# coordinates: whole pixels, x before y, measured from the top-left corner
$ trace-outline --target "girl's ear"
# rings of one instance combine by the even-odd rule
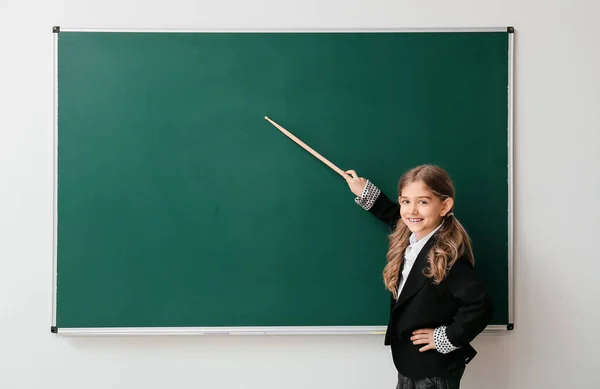
[[[443,202],[441,214],[442,217],[445,217],[447,213],[448,213],[452,210],[454,203],[454,202],[453,198],[449,198],[451,197],[447,198],[443,201]]]

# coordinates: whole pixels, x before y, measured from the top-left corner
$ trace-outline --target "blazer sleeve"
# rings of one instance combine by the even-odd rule
[[[379,196],[375,201],[369,212],[377,218],[387,224],[393,229],[396,225],[400,217],[400,208],[399,204],[391,200],[382,192]]]
[[[400,218],[400,207],[398,203],[389,199],[385,194],[370,181],[368,181],[363,191],[362,195],[356,198],[355,202],[363,208],[368,211],[377,218],[387,224],[393,229],[395,228],[396,224]]]
[[[484,330],[491,320],[494,312],[494,306],[482,283],[477,276],[471,264],[465,258],[461,258],[455,262],[444,282],[451,295],[458,300],[460,305],[452,321],[446,328],[446,336],[451,343],[457,347],[467,346],[476,336]]]

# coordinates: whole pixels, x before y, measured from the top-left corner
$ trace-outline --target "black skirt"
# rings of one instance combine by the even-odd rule
[[[462,367],[457,369],[449,370],[445,376],[441,377],[437,377],[419,378],[415,379],[406,377],[398,373],[398,381],[396,389],[459,389],[460,385],[460,381],[466,368]]]

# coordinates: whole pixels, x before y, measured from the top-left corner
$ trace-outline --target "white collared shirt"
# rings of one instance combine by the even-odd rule
[[[415,233],[412,233],[409,239],[409,245],[406,249],[404,255],[404,264],[399,285],[398,291],[396,297],[398,299],[413,266],[420,252],[425,245],[428,241],[439,229],[444,222],[424,237],[418,240]]]

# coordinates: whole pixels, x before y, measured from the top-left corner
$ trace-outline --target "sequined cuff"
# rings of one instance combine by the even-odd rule
[[[355,198],[355,202],[363,208],[363,209],[367,210],[371,209],[371,208],[379,196],[381,192],[378,188],[369,181],[368,180],[362,193],[361,196]]]
[[[443,354],[449,353],[459,348],[453,345],[448,339],[446,335],[446,326],[442,326],[434,329],[434,344],[437,351]]]

